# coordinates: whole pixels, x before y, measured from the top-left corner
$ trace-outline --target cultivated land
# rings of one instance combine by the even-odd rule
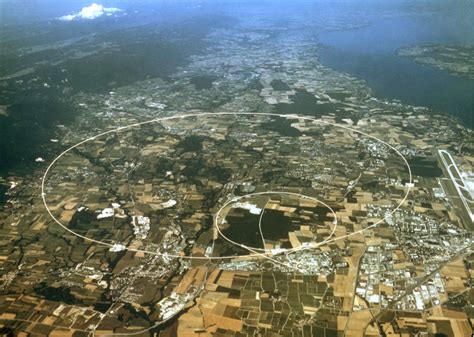
[[[461,176],[451,177],[439,155],[439,149],[448,152],[467,184],[474,166],[473,132],[457,122],[423,108],[375,98],[363,81],[324,67],[314,56],[316,45],[289,35],[275,41],[272,29],[259,21],[258,29],[251,25],[212,29],[205,37],[209,50],[189,58],[189,63],[170,73],[171,78],[152,78],[121,84],[104,93],[78,92],[69,99],[81,115],[69,124],[58,127],[44,154],[46,162],[39,161],[28,176],[7,175],[4,181],[13,182],[0,218],[1,262],[0,325],[2,333],[62,336],[125,335],[198,336],[407,336],[425,335],[470,336],[472,332],[472,266],[470,221],[456,188]]]

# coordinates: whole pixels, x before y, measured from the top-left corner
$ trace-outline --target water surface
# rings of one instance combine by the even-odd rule
[[[457,118],[469,127],[473,128],[474,98],[474,81],[452,75],[445,71],[432,67],[420,65],[409,59],[396,55],[396,49],[406,46],[424,43],[445,43],[449,44],[466,43],[474,43],[474,34],[469,33],[472,28],[466,18],[473,13],[456,11],[448,13],[442,11],[420,16],[403,16],[378,20],[362,28],[350,30],[329,32],[321,34],[319,40],[328,47],[319,52],[322,62],[334,69],[352,74],[367,81],[368,85],[372,88],[377,96],[385,98],[398,99],[409,104],[428,107],[439,112],[447,113]]]

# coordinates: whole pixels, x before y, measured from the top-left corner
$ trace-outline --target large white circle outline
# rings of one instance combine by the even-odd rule
[[[346,238],[366,231],[375,227],[384,221],[402,207],[407,199],[413,184],[413,180],[411,168],[408,162],[401,152],[388,143],[376,137],[359,130],[343,125],[307,116],[302,116],[294,114],[260,113],[253,112],[205,112],[198,113],[168,116],[130,124],[103,132],[79,142],[71,146],[62,152],[49,164],[42,177],[41,190],[41,195],[43,203],[49,215],[55,223],[71,234],[84,240],[101,245],[107,246],[111,248],[114,244],[90,238],[75,232],[64,225],[53,215],[46,200],[46,182],[48,174],[57,161],[68,152],[81,145],[111,133],[118,132],[143,125],[178,119],[207,116],[243,115],[252,116],[269,116],[290,119],[307,120],[337,127],[359,134],[372,139],[388,147],[392,150],[400,157],[406,166],[409,177],[409,182],[406,186],[406,190],[405,194],[398,205],[381,219],[369,226],[357,231],[341,236],[327,240],[325,244]],[[124,250],[166,257],[193,260],[214,260],[233,259],[240,256],[185,256],[131,248],[127,247]],[[264,253],[256,253],[245,255],[239,257],[265,257],[272,256],[271,251]],[[314,247],[306,247],[301,246],[299,250],[310,249]],[[214,226],[216,221],[216,217],[214,217]]]

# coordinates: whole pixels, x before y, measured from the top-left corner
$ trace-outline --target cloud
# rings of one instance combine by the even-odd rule
[[[122,12],[122,9],[112,7],[108,8],[96,3],[92,3],[92,4],[83,8],[79,13],[75,14],[71,14],[59,17],[59,20],[66,21],[71,21],[75,19],[89,19],[89,20],[97,18],[105,14],[108,16],[112,15],[118,12]]]

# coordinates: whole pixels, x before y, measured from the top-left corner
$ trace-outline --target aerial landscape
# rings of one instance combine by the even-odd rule
[[[474,184],[474,4],[470,1],[347,0],[329,1],[185,0],[29,1],[0,0],[0,336],[62,336],[307,337],[472,337],[474,320],[473,276]]]

